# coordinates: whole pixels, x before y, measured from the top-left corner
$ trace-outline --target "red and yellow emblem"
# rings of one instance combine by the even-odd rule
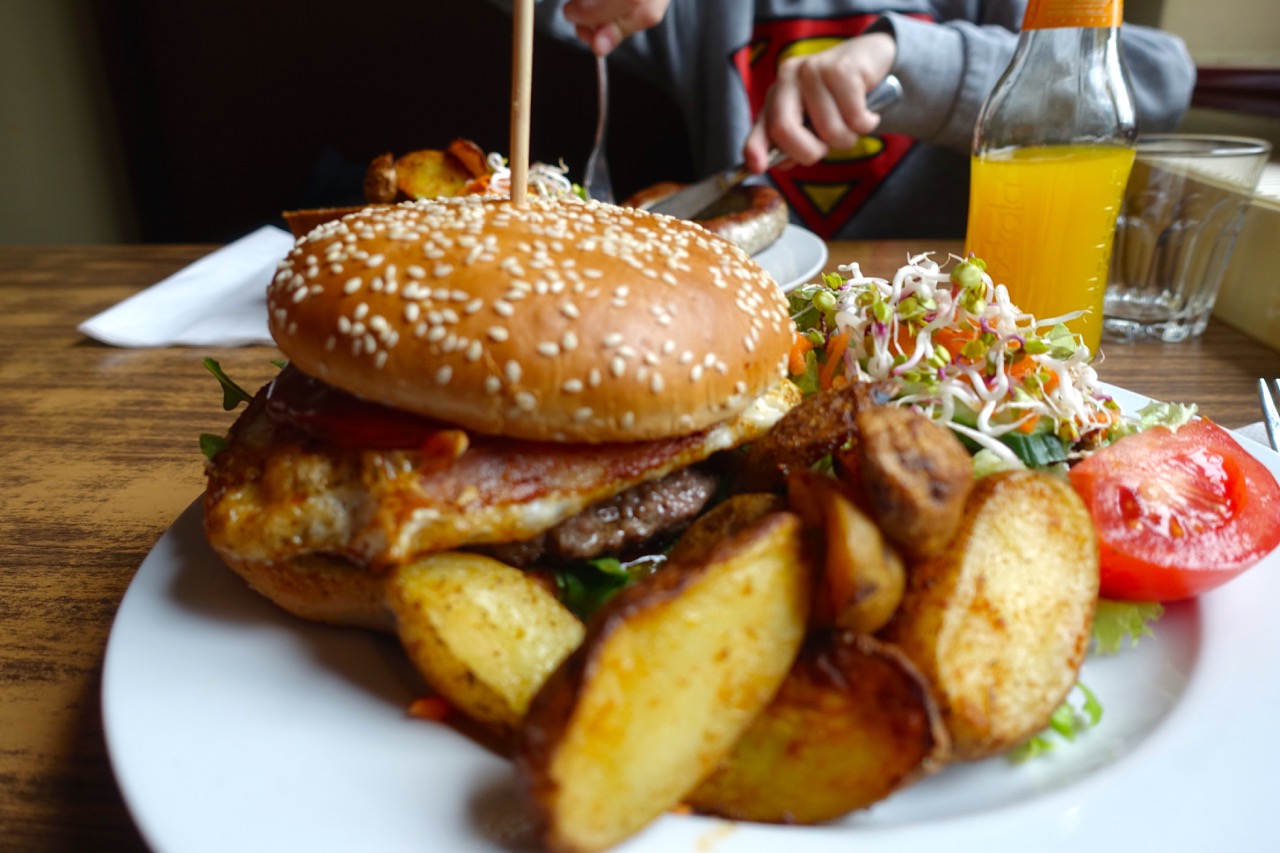
[[[772,179],[793,209],[809,229],[828,240],[872,194],[901,161],[916,140],[900,133],[864,136],[850,149],[831,151],[823,161],[807,167],[798,166],[771,172]],[[863,32],[878,16],[860,14],[827,19],[786,19],[756,22],[751,41],[731,56],[746,86],[753,120],[761,113],[768,88],[775,82],[778,66],[787,58],[817,53]]]

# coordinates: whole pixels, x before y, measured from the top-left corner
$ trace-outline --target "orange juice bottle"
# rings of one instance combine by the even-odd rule
[[[1122,0],[1029,0],[1015,55],[982,107],[975,132],[966,251],[983,258],[994,281],[1005,284],[1015,305],[1043,320],[1080,310],[1089,312],[1067,324],[1095,352],[1101,336],[1103,299],[1116,218],[1134,155],[1136,120],[1133,96],[1119,50]]]

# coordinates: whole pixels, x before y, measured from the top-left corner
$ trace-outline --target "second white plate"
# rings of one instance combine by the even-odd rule
[[[828,252],[825,242],[814,233],[796,225],[788,224],[779,239],[754,256],[754,260],[769,273],[785,292],[804,284],[816,280],[828,258]]]

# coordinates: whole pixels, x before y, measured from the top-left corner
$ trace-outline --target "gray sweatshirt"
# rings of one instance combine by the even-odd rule
[[[679,105],[688,127],[695,168],[704,175],[742,161],[742,147],[780,60],[796,50],[812,50],[866,31],[888,31],[896,38],[897,54],[892,72],[903,82],[904,98],[883,112],[880,128],[851,151],[836,153],[812,167],[775,171],[771,177],[790,203],[793,219],[826,238],[955,238],[963,236],[967,214],[969,151],[980,106],[1013,54],[1027,0],[673,0],[661,24],[627,39],[610,57],[658,85]],[[1122,29],[1122,49],[1136,97],[1141,132],[1174,129],[1189,104],[1196,70],[1180,38],[1152,29],[1127,24]],[[544,0],[535,8],[539,26],[566,40],[577,41],[559,10],[565,0]]]

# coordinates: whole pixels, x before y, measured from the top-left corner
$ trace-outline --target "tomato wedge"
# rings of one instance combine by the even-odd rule
[[[1091,511],[1100,541],[1101,597],[1140,601],[1167,601],[1192,597],[1221,585],[1248,568],[1280,544],[1280,487],[1269,470],[1236,442],[1226,430],[1207,420],[1195,420],[1174,431],[1161,426],[1124,438],[1073,466],[1069,479]]]

